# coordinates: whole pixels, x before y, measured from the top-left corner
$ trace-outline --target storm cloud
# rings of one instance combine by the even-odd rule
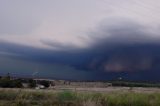
[[[151,72],[151,74],[155,70],[159,70],[160,62],[160,52],[159,48],[160,46],[158,37],[154,38],[149,36],[150,34],[145,27],[131,22],[127,22],[118,22],[115,24],[105,25],[98,27],[93,31],[87,33],[97,37],[89,38],[92,40],[87,48],[78,48],[70,46],[64,46],[61,44],[55,43],[51,43],[51,47],[52,46],[59,48],[58,50],[52,49],[44,49],[27,46],[16,44],[4,42],[1,41],[0,45],[1,56],[5,56],[14,60],[25,61],[29,63],[42,64],[37,67],[44,69],[43,67],[48,66],[53,68],[48,69],[54,71],[53,66],[60,67],[64,67],[64,69],[72,69],[73,73],[79,72],[90,73],[92,79],[96,78],[95,73],[103,74],[107,76],[113,73],[117,74],[128,73],[132,74],[137,73],[142,73],[146,75]],[[50,45],[50,43],[45,42],[46,45]],[[41,71],[45,73],[45,70]]]
[[[7,1],[0,1],[0,68],[0,74],[10,73],[21,76],[30,76],[39,70],[39,77],[51,78],[89,80],[87,79],[99,80],[114,79],[121,76],[127,79],[131,79],[135,80],[139,79],[144,80],[159,80],[160,68],[160,22],[159,20],[160,14],[159,10],[160,4],[158,0],[150,1],[152,0],[121,0],[117,1],[103,0],[99,1],[95,0],[71,0],[67,1],[45,0],[46,1],[38,0],[33,1],[31,0],[25,1],[15,0],[14,2],[6,0]]]

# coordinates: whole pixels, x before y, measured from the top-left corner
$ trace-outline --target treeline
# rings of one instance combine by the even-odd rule
[[[45,87],[46,88],[48,88],[50,86],[50,82],[45,80],[40,81],[36,81],[32,79],[12,79],[8,73],[7,76],[3,77],[0,76],[0,87],[3,88],[34,88],[39,86],[37,85],[41,85]]]
[[[112,86],[116,86],[129,87],[160,87],[160,83],[150,83],[144,82],[146,83],[142,82],[135,82],[121,81],[112,81],[109,83],[112,83]]]
[[[7,88],[22,88],[23,86],[20,80],[19,79],[13,80],[12,81],[9,75],[10,74],[6,74],[8,75],[4,77],[0,77],[0,87]]]

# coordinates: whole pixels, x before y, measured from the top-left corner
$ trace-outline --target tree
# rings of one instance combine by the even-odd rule
[[[0,81],[0,87],[7,88],[11,88],[12,87],[11,82],[10,80],[6,78],[2,78]]]
[[[17,80],[11,80],[7,78],[4,78],[0,79],[0,87],[7,88],[20,88],[24,86],[22,84],[21,81]]]
[[[16,79],[18,80],[13,80],[14,86],[18,88],[22,88],[23,86],[21,80],[20,80]]]
[[[49,87],[50,84],[49,81],[42,80],[41,82],[40,80],[40,84],[46,86],[44,87]]]
[[[29,87],[32,88],[36,87],[36,81],[32,79],[30,79],[29,82]]]
[[[11,79],[10,74],[11,73],[7,73],[7,74],[6,78],[10,80]]]

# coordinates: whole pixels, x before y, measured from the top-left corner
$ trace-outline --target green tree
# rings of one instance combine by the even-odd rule
[[[30,79],[29,82],[29,87],[32,88],[36,87],[36,81],[32,79]]]
[[[23,86],[21,80],[18,79],[13,81],[15,87],[20,88],[24,87]]]

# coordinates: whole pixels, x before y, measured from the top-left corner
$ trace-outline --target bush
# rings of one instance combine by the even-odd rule
[[[32,88],[36,87],[36,81],[35,81],[32,79],[30,79],[29,82],[29,87]]]
[[[24,87],[23,86],[21,82],[21,80],[13,80],[13,83],[14,87],[20,88]]]
[[[0,79],[0,87],[5,88],[19,88],[23,87],[21,81],[17,80],[11,80],[7,78],[4,78]]]

